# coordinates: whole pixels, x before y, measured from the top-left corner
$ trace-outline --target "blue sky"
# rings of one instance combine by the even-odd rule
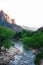
[[[23,25],[31,27],[39,27],[43,26],[43,0],[0,0],[0,10],[4,10],[8,15],[10,15],[11,18],[14,18],[17,24],[23,26]]]

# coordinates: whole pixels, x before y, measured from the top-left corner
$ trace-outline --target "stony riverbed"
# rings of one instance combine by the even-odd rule
[[[8,65],[35,65],[34,62],[35,55],[30,51],[26,51],[28,52],[24,51],[23,46],[21,43],[15,43],[15,47],[19,49],[19,53],[15,55],[13,59],[10,61]]]

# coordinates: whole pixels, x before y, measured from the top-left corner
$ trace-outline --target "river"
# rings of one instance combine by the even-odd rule
[[[23,48],[23,47],[22,43],[17,42],[13,42],[15,43],[15,47],[19,49],[19,53],[15,55],[13,59],[10,61],[8,65],[35,65],[34,62],[35,55],[30,51],[25,51]]]

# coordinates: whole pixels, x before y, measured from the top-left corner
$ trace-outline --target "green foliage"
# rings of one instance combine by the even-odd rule
[[[18,40],[22,38],[22,32],[16,32],[14,38],[16,39],[14,40]]]
[[[8,40],[13,40],[14,33],[15,32],[7,28],[0,26],[0,47],[4,45],[5,48],[9,48],[11,44],[11,41]]]
[[[34,33],[35,32],[24,30],[22,32],[23,35],[21,36],[26,37],[31,37]]]
[[[40,65],[40,60],[43,59],[43,51],[41,51],[41,52],[37,54],[35,60],[34,59],[35,65]]]
[[[12,40],[4,40],[3,45],[5,48],[10,48],[10,46],[14,46],[14,42],[13,44]]]
[[[12,30],[4,28],[5,27],[0,26],[0,37],[4,39],[8,38],[12,38],[14,34],[14,32]]]
[[[37,33],[30,37],[26,37],[22,38],[23,43],[28,49],[30,47],[34,48],[38,48],[38,49],[42,47],[43,47],[43,32],[37,32]]]
[[[31,43],[31,39],[27,37],[25,37],[21,40],[23,41],[23,45],[26,50],[28,50],[31,45],[30,41]]]

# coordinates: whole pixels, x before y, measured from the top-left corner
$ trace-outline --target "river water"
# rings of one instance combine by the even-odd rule
[[[30,51],[27,51],[27,52],[23,49],[23,45],[20,43],[15,42],[15,47],[19,49],[20,52],[14,56],[14,58],[10,61],[8,65],[35,65],[34,62],[35,55]]]

